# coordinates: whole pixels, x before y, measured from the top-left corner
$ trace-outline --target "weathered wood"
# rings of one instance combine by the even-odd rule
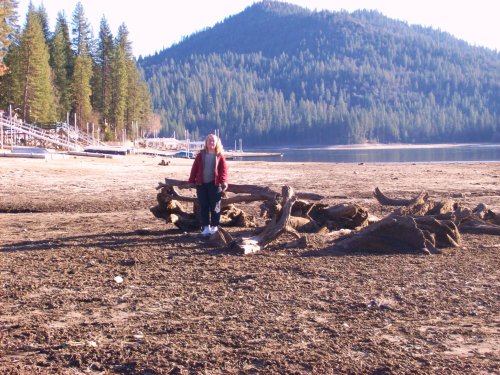
[[[157,189],[162,189],[157,197],[158,205],[150,210],[156,217],[163,218],[184,230],[193,226],[193,220],[196,220],[197,214],[197,198],[192,195],[185,195],[181,190],[193,187],[185,181],[166,178],[164,183],[159,183]],[[255,227],[255,219],[241,210],[235,208],[234,203],[247,203],[257,201],[264,201],[265,205],[281,210],[281,206],[275,204],[281,195],[267,187],[262,187],[254,185],[243,185],[231,184],[227,191],[233,194],[238,194],[233,196],[224,195],[221,201],[222,210],[221,215],[221,225],[247,227]],[[193,203],[195,212],[191,214],[173,209],[170,202],[184,202]],[[307,226],[302,226],[303,230],[311,231],[317,224],[311,223]],[[304,195],[316,199],[321,199],[321,195],[309,193],[304,193]],[[172,221],[171,214],[175,214],[175,222]],[[277,214],[274,209],[272,215]]]
[[[360,231],[349,237],[342,239],[335,244],[332,250],[364,251],[387,252],[414,252],[426,254],[437,253],[441,252],[436,248],[434,238],[427,232],[420,229],[414,219],[408,216],[393,216],[385,218],[374,224],[364,228]]]
[[[480,219],[474,217],[470,217],[462,222],[459,226],[459,230],[464,233],[480,234],[495,235],[500,235],[500,225],[493,224]]]
[[[437,215],[451,213],[455,211],[458,206],[455,201],[454,201],[450,199],[445,200],[437,203],[433,208],[428,210],[425,215]]]
[[[411,205],[420,204],[426,201],[429,196],[427,192],[423,191],[419,193],[416,197],[408,199],[391,198],[382,193],[378,187],[376,187],[374,192],[374,196],[380,204],[390,206],[406,206]]]
[[[454,212],[458,206],[457,206],[455,202],[451,200],[447,200],[439,202],[432,200],[426,200],[426,201],[398,208],[398,209],[391,214],[393,216],[415,216],[438,215],[442,215]]]
[[[150,209],[154,216],[158,218],[168,219],[170,214],[176,214],[182,217],[188,217],[192,216],[192,213],[189,213],[182,205],[179,201],[171,199],[167,200],[158,199],[158,205]]]
[[[253,199],[256,200],[265,200],[274,199],[279,194],[268,187],[246,184],[229,184],[226,191],[235,194],[249,194],[260,199]],[[168,178],[166,178],[164,182],[159,183],[156,189],[158,190],[166,187],[175,186],[181,189],[187,189],[193,187],[187,181]],[[320,200],[325,198],[322,195],[308,192],[298,192],[294,195],[300,199]],[[223,198],[223,200],[230,198]]]
[[[361,207],[355,204],[341,204],[333,206],[329,206],[321,203],[310,203],[303,200],[297,200],[292,209],[292,215],[294,216],[306,218],[312,221],[316,222],[318,229],[323,226],[327,225],[330,230],[336,230],[342,228],[348,228],[353,229],[367,225],[369,216],[367,211]]]
[[[315,221],[305,217],[291,216],[290,215],[289,221],[289,225],[293,228],[300,232],[304,232],[313,233],[317,232],[319,230],[319,226]]]
[[[458,247],[461,241],[461,237],[457,226],[453,220],[438,220],[431,216],[424,216],[422,217],[415,217],[414,219],[417,224],[417,227],[422,230],[426,230],[434,235],[435,241],[435,246],[440,248],[449,247]]]
[[[219,227],[217,232],[214,233],[209,239],[212,243],[221,247],[225,247],[230,248],[234,246],[234,242],[235,242],[230,233],[223,229],[223,228]]]
[[[425,191],[410,199],[395,199],[386,196],[376,187],[374,195],[381,204],[399,206],[396,210],[384,218],[374,223],[365,209],[355,204],[341,204],[332,206],[319,202],[309,202],[303,199],[289,186],[284,186],[280,194],[267,187],[252,185],[239,185],[231,184],[228,190],[230,194],[222,198],[221,226],[255,227],[254,236],[235,240],[222,227],[210,240],[222,246],[236,248],[241,254],[250,254],[262,249],[285,233],[292,235],[295,239],[284,246],[288,247],[307,246],[307,239],[298,232],[310,232],[328,234],[336,230],[334,237],[337,241],[334,247],[350,251],[356,250],[382,252],[415,252],[428,254],[441,252],[440,248],[460,246],[462,233],[470,233],[500,235],[499,216],[482,204],[472,210],[459,204],[452,200],[433,201]],[[199,229],[197,199],[192,195],[184,195],[182,190],[191,187],[187,182],[167,178],[164,183],[159,183],[158,206],[151,209],[155,216],[162,218],[187,231]],[[244,203],[262,200],[261,209],[270,218],[264,227],[257,227],[254,218],[235,206],[234,203]],[[188,212],[181,202],[193,203],[193,212]],[[321,199],[320,195],[303,193],[302,197],[306,196]],[[352,230],[350,234],[341,238],[337,238],[348,230]]]
[[[363,208],[355,204],[340,204],[320,210],[325,216],[328,221],[332,221],[336,223],[336,229],[344,228],[353,229],[360,227],[366,226],[368,223],[368,212]]]
[[[221,205],[224,206],[233,204],[238,203],[247,203],[256,201],[260,201],[264,199],[268,199],[269,197],[258,194],[251,194],[247,195],[243,195],[230,197],[222,197],[221,201]],[[189,196],[185,195],[180,192],[178,187],[172,185],[172,196],[179,200],[187,202],[196,202],[197,198],[193,196]]]
[[[228,226],[234,226],[247,228],[252,227],[256,227],[255,218],[251,215],[248,214],[242,210],[237,208],[233,205],[229,205],[222,208],[220,221],[221,225]]]
[[[500,225],[500,215],[497,214],[488,208],[485,204],[481,203],[472,211],[472,212],[475,216],[482,220],[484,220],[490,222],[491,224]]]
[[[177,214],[172,214],[168,217],[167,221],[173,224],[182,230],[188,232],[192,231],[199,230],[200,227],[199,222],[196,217],[192,214],[190,217],[175,215]]]
[[[274,240],[284,233],[290,233],[298,239],[301,238],[299,233],[289,225],[289,220],[293,204],[295,203],[296,197],[292,188],[288,186],[284,186],[282,190],[283,204],[281,215],[277,221],[272,220],[259,235],[248,238],[243,238],[240,242],[236,243],[236,246],[242,254],[247,254],[254,253],[263,249],[266,245]]]

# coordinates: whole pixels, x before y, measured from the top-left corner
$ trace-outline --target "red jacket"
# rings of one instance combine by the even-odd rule
[[[188,183],[194,183],[200,186],[203,182],[203,160],[202,153],[206,152],[204,149],[197,154],[193,163]],[[215,177],[214,184],[219,185],[223,183],[228,181],[228,170],[225,158],[223,154],[217,154],[216,157],[215,173]]]

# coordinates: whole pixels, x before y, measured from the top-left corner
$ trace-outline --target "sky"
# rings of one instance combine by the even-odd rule
[[[98,36],[100,21],[105,15],[112,33],[115,37],[119,26],[124,23],[128,30],[135,57],[151,55],[181,41],[183,37],[212,26],[230,16],[239,13],[257,1],[253,0],[183,0],[179,1],[151,0],[129,1],[103,0],[80,0],[86,17],[91,25],[94,33],[94,37]],[[495,0],[287,0],[286,2],[298,5],[311,10],[352,11],[360,9],[376,10],[388,17],[424,26],[429,26],[446,32],[473,45],[485,47],[500,51],[500,23],[498,19],[500,12],[500,0]],[[78,0],[19,0],[19,24],[24,25],[27,8],[30,1],[37,9],[42,3],[47,12],[52,31],[59,11],[64,11],[69,24]]]

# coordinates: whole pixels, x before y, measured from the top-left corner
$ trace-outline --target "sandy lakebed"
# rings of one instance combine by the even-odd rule
[[[244,374],[261,373],[313,374],[500,373],[500,306],[499,259],[500,241],[498,236],[464,234],[459,247],[445,249],[442,255],[390,254],[381,255],[357,251],[341,256],[319,255],[333,243],[327,235],[311,234],[308,249],[285,248],[279,240],[257,254],[242,256],[214,247],[195,234],[186,233],[154,217],[148,209],[156,204],[157,184],[165,178],[187,179],[192,160],[170,159],[170,165],[160,166],[161,157],[128,156],[110,159],[75,157],[63,159],[0,159],[0,374],[68,374],[91,373],[172,374]],[[434,199],[451,198],[473,209],[480,202],[500,213],[500,163],[389,164],[286,163],[229,161],[231,183],[265,185],[278,190],[284,185],[324,195],[326,204],[354,202],[380,218],[394,210],[380,205],[372,195],[376,186],[389,196],[409,198],[424,190]],[[227,228],[236,235],[241,228]]]

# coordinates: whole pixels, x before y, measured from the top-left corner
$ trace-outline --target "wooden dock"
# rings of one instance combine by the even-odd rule
[[[230,159],[241,158],[264,157],[283,157],[283,153],[269,152],[244,152],[225,151],[224,154],[226,158],[227,159],[232,160]]]

